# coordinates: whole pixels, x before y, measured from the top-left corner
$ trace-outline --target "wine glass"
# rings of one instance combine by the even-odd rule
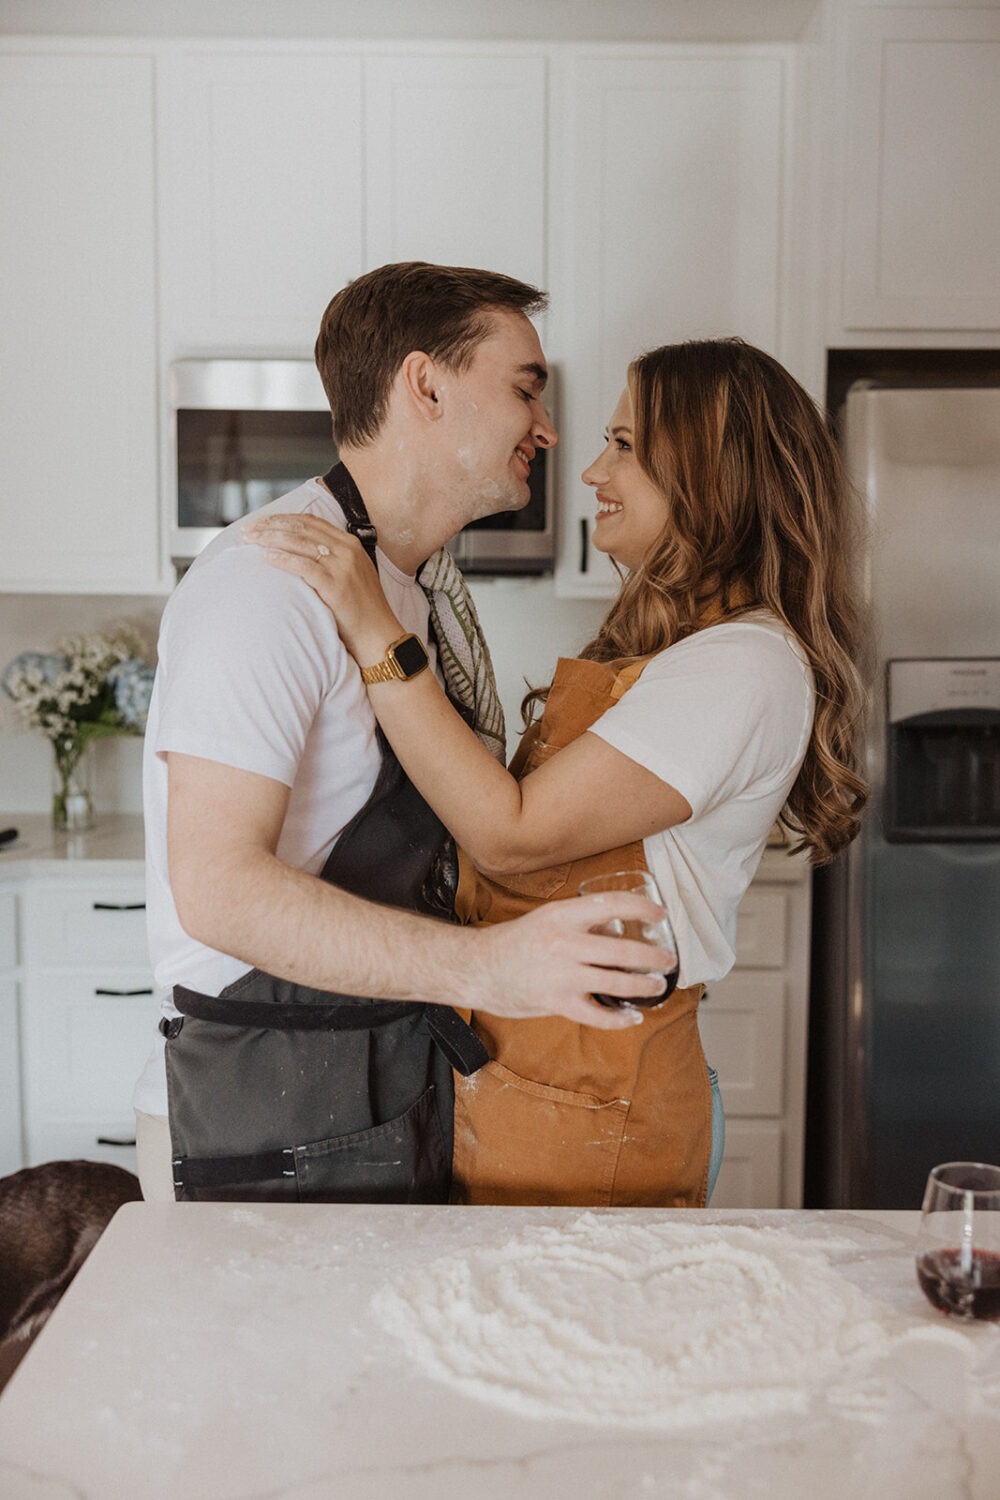
[[[920,1242],[916,1265],[919,1284],[931,1304],[943,1313],[965,1319],[1000,1320],[1000,1166],[971,1162],[953,1162],[935,1166],[929,1174],[922,1207]]]
[[[678,978],[677,943],[667,911],[659,921],[645,922],[612,918],[591,930],[601,933],[653,943],[675,954],[674,968],[667,972],[651,968],[642,972],[662,974],[667,986],[661,995],[650,997],[620,997],[593,992],[593,998],[604,1006],[615,1007],[630,1005],[645,1008],[654,1008],[664,1003],[676,987]],[[652,875],[644,871],[618,871],[583,880],[578,887],[578,894],[585,895],[629,892],[641,895],[663,907],[664,902],[656,881]]]

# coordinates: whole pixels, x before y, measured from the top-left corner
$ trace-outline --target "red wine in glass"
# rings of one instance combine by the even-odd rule
[[[640,894],[664,908],[665,904],[655,879],[647,871],[620,871],[593,878],[580,884],[579,894],[611,894],[624,891]],[[616,918],[594,930],[639,942],[654,943],[676,954],[677,948],[676,940],[669,918],[665,915],[658,921],[650,923]],[[592,990],[593,998],[604,1007],[617,1008],[628,1005],[643,1008],[654,1008],[664,1003],[677,986],[679,969],[676,964],[670,971],[642,970],[647,974],[659,973],[665,984],[663,992],[652,996],[617,996]],[[624,973],[637,971],[620,969]]]
[[[917,1277],[922,1290],[932,1305],[945,1314],[991,1321],[1000,1320],[1000,1253],[973,1249],[970,1266],[963,1268],[961,1249],[949,1247],[924,1253],[917,1259]]]

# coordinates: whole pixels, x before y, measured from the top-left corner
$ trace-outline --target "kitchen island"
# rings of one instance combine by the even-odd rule
[[[8,1500],[413,1500],[608,1499],[655,1496],[703,1499],[995,1500],[1000,1491],[1000,1324],[956,1324],[931,1310],[914,1279],[917,1214],[786,1211],[725,1212],[230,1204],[129,1205],[121,1209],[0,1399],[0,1493]]]

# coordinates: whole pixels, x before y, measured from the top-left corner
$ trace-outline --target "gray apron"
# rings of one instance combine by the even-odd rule
[[[447,1202],[450,1189],[453,1130],[453,1067],[468,1076],[489,1059],[483,1045],[461,1017],[449,1007],[379,1000],[319,991],[253,969],[213,998],[177,985],[173,999],[180,1016],[160,1022],[164,1034],[175,1193],[176,1200],[395,1202]],[[382,763],[372,796],[335,843],[319,878],[366,899],[452,922],[457,869],[454,845],[440,821],[412,785],[379,731]],[[373,561],[375,535],[350,475],[340,464],[325,477]]]

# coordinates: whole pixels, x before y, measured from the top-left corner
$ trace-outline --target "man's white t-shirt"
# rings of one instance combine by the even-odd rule
[[[166,844],[167,752],[177,752],[212,760],[276,780],[292,790],[276,853],[288,865],[318,874],[340,832],[369,799],[380,764],[375,721],[357,666],[343,645],[329,609],[303,580],[268,563],[263,548],[243,541],[244,520],[232,524],[197,558],[165,607],[158,646],[159,658],[145,737],[143,783],[146,836],[147,931],[156,985],[164,990],[163,1012],[175,1015],[169,996],[175,983],[214,996],[251,966],[197,942],[181,928],[169,887]],[[378,552],[382,588],[403,627],[426,643],[432,667],[436,670],[436,652],[428,640],[429,606],[422,587]],[[255,513],[312,513],[344,529],[342,512],[325,487],[313,479]],[[155,1037],[154,1051],[134,1093],[135,1107],[150,1114],[167,1114],[162,1038]]]
[[[733,966],[737,908],[757,868],[769,834],[797,776],[809,742],[814,712],[814,684],[811,670],[794,635],[767,611],[756,611],[748,616],[701,630],[655,656],[625,695],[595,723],[590,731],[679,791],[693,807],[690,820],[644,840],[646,863],[658,882],[678,939],[681,986],[722,977]]]

